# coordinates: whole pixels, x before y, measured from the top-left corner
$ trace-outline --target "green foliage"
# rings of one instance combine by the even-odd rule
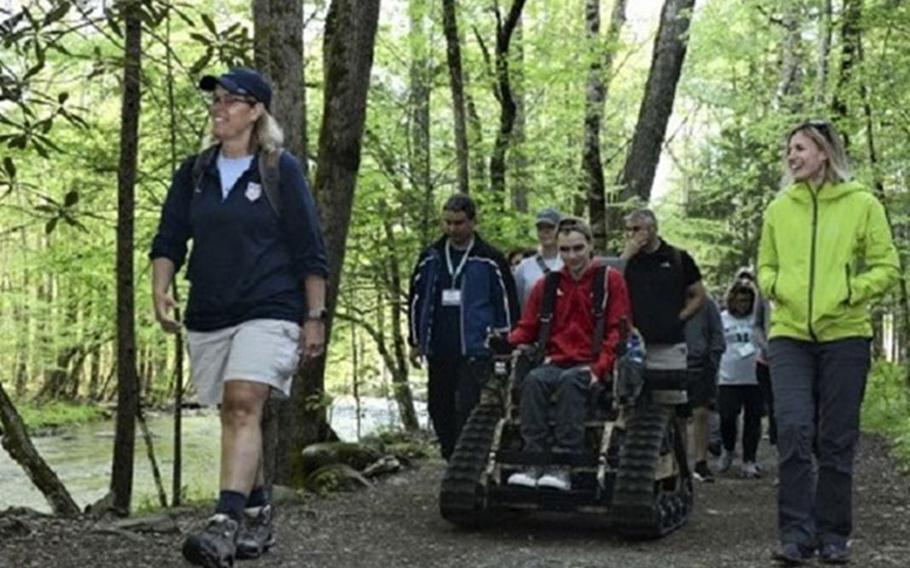
[[[885,435],[893,444],[893,452],[910,472],[910,384],[908,384],[908,369],[906,365],[898,365],[876,360],[870,373],[862,410],[862,423],[863,429]]]
[[[28,430],[32,433],[50,429],[81,425],[94,421],[111,418],[110,411],[95,405],[80,404],[61,401],[57,401],[40,404],[21,400],[16,402],[16,407]]]

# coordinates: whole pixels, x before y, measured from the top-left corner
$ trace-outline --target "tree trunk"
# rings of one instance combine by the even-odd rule
[[[306,175],[307,170],[307,145],[303,53],[303,0],[253,0],[254,42],[254,55],[256,67],[270,80],[274,94],[270,111],[285,132],[285,146],[300,159]]]
[[[391,328],[393,356],[388,366],[392,372],[393,394],[397,404],[403,428],[408,431],[415,431],[419,429],[419,425],[414,407],[412,391],[408,379],[408,361],[404,337],[402,333],[402,314],[405,310],[402,301],[405,296],[400,269],[400,265],[396,249],[391,219],[390,215],[384,215],[383,222],[385,238],[388,248],[388,291],[391,302]]]
[[[80,515],[79,508],[55,473],[40,456],[34,447],[20,416],[0,382],[0,423],[2,427],[0,439],[3,447],[9,454],[24,470],[33,483],[42,493],[56,515],[71,517]]]
[[[849,129],[845,128],[843,122],[850,118],[849,105],[850,91],[854,71],[858,60],[861,38],[861,30],[862,0],[844,0],[840,31],[841,35],[841,67],[832,104],[832,112],[839,121],[839,131],[843,138],[845,146],[849,147]]]
[[[512,208],[517,211],[527,213],[528,209],[528,196],[530,189],[530,185],[527,150],[525,146],[527,120],[526,115],[524,59],[523,25],[520,17],[513,35],[513,46],[510,67],[512,79],[511,83],[516,112],[512,135],[510,156],[508,168],[509,172],[509,186]]]
[[[447,58],[452,95],[454,122],[454,129],[458,188],[461,193],[469,194],[469,150],[467,134],[464,86],[460,47],[460,37],[458,33],[457,17],[455,5],[455,0],[443,0],[443,27],[447,49]]]
[[[829,71],[829,60],[831,47],[832,33],[832,0],[824,0],[820,22],[818,50],[817,72],[815,96],[815,102],[816,106],[823,106],[826,96],[827,86]]]
[[[136,364],[134,262],[134,243],[135,185],[137,165],[138,130],[141,90],[141,2],[137,0],[123,0],[125,8],[125,50],[119,163],[118,172],[117,268],[117,361],[118,395],[111,489],[114,498],[113,507],[120,514],[129,514],[132,493],[136,414],[138,410],[138,390]]]
[[[509,49],[513,33],[518,23],[525,0],[514,0],[504,22],[497,8],[496,13],[497,20],[495,54],[496,93],[500,106],[500,116],[499,125],[490,162],[490,170],[491,190],[497,196],[495,204],[499,208],[504,207],[504,203],[499,197],[504,196],[506,189],[506,156],[511,139],[517,111],[512,88],[509,67]]]
[[[347,234],[350,222],[357,175],[360,163],[361,145],[366,113],[366,105],[379,11],[379,0],[332,0],[326,21],[324,45],[324,103],[318,149],[319,159],[314,187],[315,198],[319,207],[326,243],[329,268],[326,333],[330,337],[344,257]],[[326,358],[322,356],[303,372],[302,380],[296,381],[294,399],[306,401],[301,413],[295,416],[292,432],[293,475],[303,474],[299,465],[300,453],[305,446],[325,438],[329,432],[324,405],[320,404],[323,396]]]
[[[409,78],[410,85],[409,110],[409,132],[410,140],[408,156],[409,169],[411,173],[410,178],[418,193],[423,196],[425,205],[432,210],[433,196],[433,185],[431,179],[430,116],[430,102],[432,83],[432,62],[429,49],[429,39],[426,31],[428,5],[426,0],[409,0],[410,33],[409,44],[411,48]]]
[[[802,16],[800,6],[792,3],[787,5],[782,24],[785,29],[785,35],[782,47],[780,76],[771,107],[775,109],[794,114],[798,113],[801,106],[800,95],[803,73],[801,23]]]
[[[287,149],[299,158],[306,175],[307,169],[307,147],[305,123],[305,93],[303,73],[303,0],[253,0],[255,65],[270,79],[274,92],[271,113],[284,130]],[[270,484],[274,482],[287,483],[291,476],[292,425],[296,416],[303,412],[306,402],[297,396],[302,391],[294,389],[294,394],[289,401],[271,400],[266,404],[268,408],[263,417],[263,459],[267,470],[266,483]]]
[[[622,202],[637,198],[645,203],[649,201],[651,190],[675,96],[676,89],[687,50],[689,24],[695,0],[666,0],[661,13],[660,23],[654,45],[651,65],[633,139],[621,176]]]
[[[621,29],[625,19],[625,0],[616,0],[614,4],[605,46],[600,41],[600,0],[585,0],[585,24],[590,60],[586,90],[584,126],[584,139],[582,153],[582,192],[587,195],[586,199],[596,252],[606,253],[608,230],[607,226],[605,184],[601,154],[600,136],[605,102],[607,94],[607,84],[605,76],[609,77],[612,71],[612,63]]]

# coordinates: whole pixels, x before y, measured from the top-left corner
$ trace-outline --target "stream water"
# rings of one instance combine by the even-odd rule
[[[66,486],[79,506],[83,507],[104,496],[108,489],[110,480],[114,426],[111,420],[72,428],[56,435],[32,438],[38,451]],[[182,482],[186,496],[193,499],[215,497],[217,490],[218,459],[220,444],[220,426],[217,414],[212,410],[200,411],[185,411],[182,422],[183,452]],[[51,511],[42,494],[35,488],[22,469],[5,451],[0,450],[0,511],[12,506],[23,506],[46,512]],[[148,414],[147,421],[154,440],[154,449],[165,488],[170,499],[173,457],[173,417],[168,414]],[[144,441],[137,429],[134,475],[133,509],[157,503],[156,491]],[[399,426],[397,409],[393,402],[380,398],[363,398],[361,402],[361,435],[367,435],[381,428],[395,428]],[[353,398],[339,397],[330,409],[330,420],[333,428],[344,441],[357,440],[356,407]],[[421,426],[426,426],[426,411],[424,403],[416,403]]]

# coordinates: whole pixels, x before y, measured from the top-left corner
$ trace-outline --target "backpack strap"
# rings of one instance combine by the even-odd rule
[[[283,205],[280,193],[280,175],[279,162],[283,149],[272,152],[268,152],[264,150],[260,151],[258,155],[258,167],[260,179],[264,192],[269,203],[276,215],[280,220],[282,216]]]
[[[547,274],[551,272],[550,268],[547,265],[543,259],[542,255],[539,253],[535,254],[535,259],[537,263],[543,274]]]
[[[607,279],[607,275],[610,268],[606,265],[600,266],[595,274],[595,279],[592,292],[592,303],[595,320],[594,329],[594,334],[591,347],[592,358],[596,361],[600,354],[602,346],[605,330],[605,308],[608,300]]]
[[[541,352],[545,352],[546,346],[550,333],[556,300],[558,284],[560,276],[560,272],[556,271],[552,271],[545,274],[544,294],[540,310],[538,317],[540,324],[537,341],[537,345]]]
[[[198,154],[193,165],[192,172],[193,190],[198,191],[201,185],[202,179],[205,173],[208,169],[212,161],[219,150],[219,145],[214,145],[207,148]]]

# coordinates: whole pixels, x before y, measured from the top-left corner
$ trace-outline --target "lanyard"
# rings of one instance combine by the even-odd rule
[[[460,274],[466,263],[468,257],[474,245],[474,238],[472,237],[457,267],[453,269],[453,265],[451,257],[451,241],[446,240],[445,250],[447,266],[449,274],[451,277],[451,285],[454,287],[457,278]]]

